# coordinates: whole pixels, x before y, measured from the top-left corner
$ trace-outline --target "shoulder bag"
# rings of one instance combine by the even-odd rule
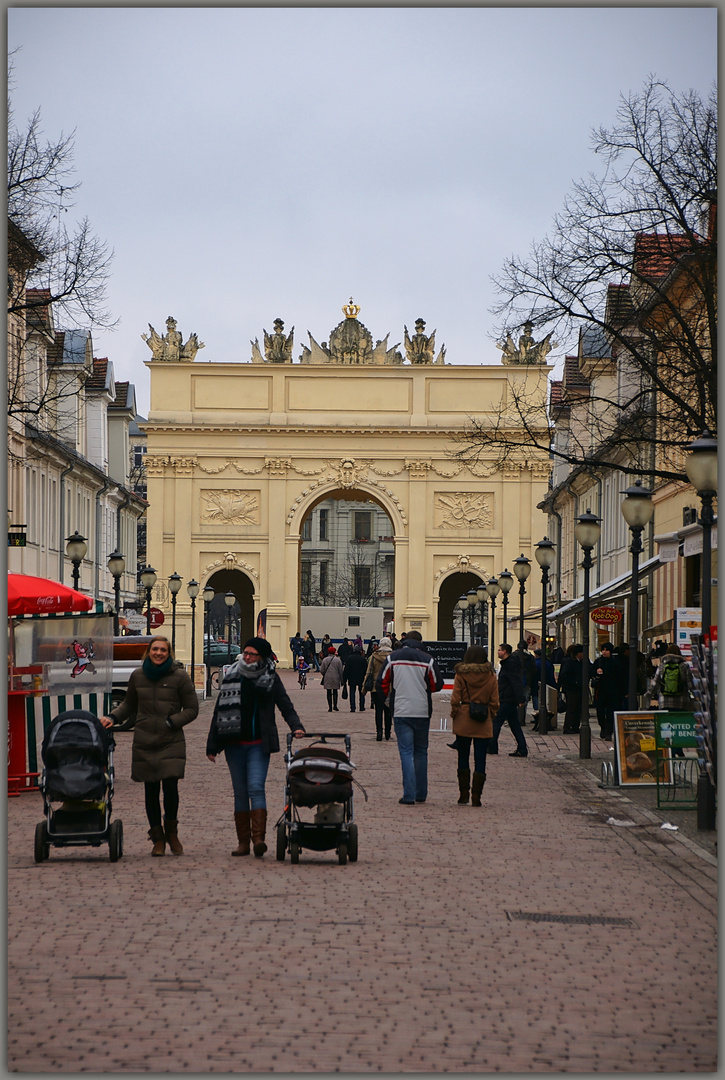
[[[469,700],[463,704],[468,704],[470,718],[475,721],[484,722],[488,719],[488,705],[482,702],[471,700],[470,690],[465,679],[462,679],[468,693]]]

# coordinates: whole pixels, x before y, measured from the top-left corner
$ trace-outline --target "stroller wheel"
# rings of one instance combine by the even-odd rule
[[[348,838],[347,842],[348,848],[348,857],[351,862],[356,862],[358,857],[358,829],[356,824],[353,823],[348,826]]]
[[[50,844],[48,840],[47,825],[45,820],[37,824],[35,832],[34,849],[34,858],[36,863],[40,863],[49,858],[50,848]]]
[[[341,842],[338,847],[338,857],[340,865],[346,865],[348,858],[348,848],[347,843]]]
[[[276,840],[276,855],[277,861],[284,861],[287,847],[287,834],[285,824],[282,822],[277,825]]]
[[[116,862],[123,855],[123,829],[121,820],[112,821],[109,827],[109,856],[111,862]]]
[[[292,842],[290,845],[290,859],[293,864],[299,864],[300,848],[299,844]]]

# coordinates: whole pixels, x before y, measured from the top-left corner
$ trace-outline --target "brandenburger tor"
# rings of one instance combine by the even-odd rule
[[[546,493],[549,459],[534,452],[503,471],[484,457],[469,466],[456,459],[456,439],[474,416],[483,423],[524,388],[529,403],[539,401],[544,423],[547,383],[546,346],[522,337],[518,351],[509,338],[499,364],[449,364],[419,318],[411,335],[405,327],[402,352],[385,338],[374,343],[352,300],[342,308],[344,318],[320,345],[311,337],[295,364],[292,357],[294,328],[287,335],[279,318],[261,346],[255,338],[249,363],[229,356],[198,362],[197,352],[204,347],[193,333],[185,344],[173,318],[167,319],[167,335],[143,335],[151,351],[147,467],[149,500],[147,550],[161,581],[181,567],[202,586],[235,594],[242,611],[242,638],[254,632],[260,613],[266,621],[266,634],[283,667],[290,662],[289,639],[300,627],[300,545],[303,520],[319,501],[332,497],[375,501],[392,521],[395,547],[395,631],[420,630],[424,639],[450,639],[453,609],[460,593],[504,570],[521,552],[533,560],[534,546],[546,530],[546,519],[537,506]],[[177,616],[177,650],[189,660],[192,610],[180,595]],[[203,604],[196,608],[195,641],[202,642]],[[535,593],[529,606],[540,606],[540,596]]]

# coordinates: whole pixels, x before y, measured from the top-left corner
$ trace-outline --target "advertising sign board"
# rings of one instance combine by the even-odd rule
[[[679,646],[683,655],[689,660],[691,656],[691,641],[693,636],[699,636],[702,631],[702,615],[701,608],[674,608],[674,618],[673,622],[674,634],[674,643]]]
[[[622,712],[614,713],[615,754],[619,781],[621,785],[656,785],[658,767],[660,771],[660,782],[669,783],[670,761],[656,752],[655,712]]]
[[[422,646],[436,661],[439,670],[444,680],[444,689],[452,690],[455,674],[455,665],[461,661],[469,645],[463,641],[423,641]]]

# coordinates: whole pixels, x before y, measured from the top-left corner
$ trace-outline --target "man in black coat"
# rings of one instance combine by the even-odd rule
[[[348,685],[350,712],[356,712],[356,692],[359,691],[360,699],[360,711],[365,711],[364,698],[362,687],[367,672],[367,661],[360,647],[356,645],[345,661],[343,671],[343,683]]]
[[[524,706],[519,708],[518,717],[521,725],[525,726],[526,706],[532,695],[533,684],[536,674],[536,665],[534,657],[528,650],[528,646],[526,641],[522,639],[519,641],[516,652],[521,661],[525,696],[525,701]]]
[[[616,655],[611,641],[601,646],[601,655],[594,661],[594,672],[596,679],[596,706],[601,738],[608,741],[613,740],[614,712],[623,709],[624,698],[627,692],[627,680],[628,674],[625,670],[620,656]]]
[[[503,725],[507,720],[517,744],[517,749],[508,756],[523,758],[528,756],[528,746],[518,716],[519,707],[525,704],[525,691],[522,675],[521,660],[512,654],[512,647],[508,644],[500,644],[498,650],[500,665],[498,680],[500,705],[493,724],[494,732],[488,753],[498,754],[498,738]]]

